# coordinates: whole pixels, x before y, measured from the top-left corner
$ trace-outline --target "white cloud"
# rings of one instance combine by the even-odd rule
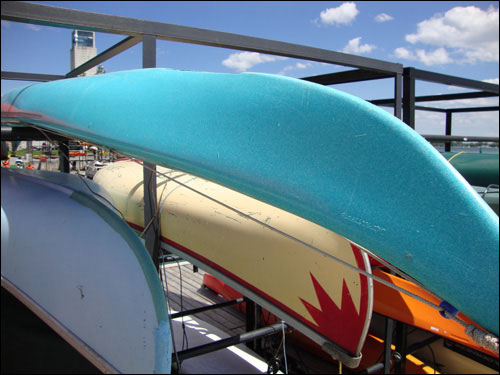
[[[343,52],[348,53],[356,54],[369,53],[374,49],[377,47],[375,45],[367,44],[360,44],[361,37],[357,37],[349,41],[347,45],[344,47]]]
[[[31,30],[35,31],[39,31],[42,29],[38,26],[33,24],[26,24],[26,27],[30,29]]]
[[[382,14],[378,14],[375,18],[375,21],[380,23],[392,20],[394,19],[393,17],[385,13],[380,13]]]
[[[311,66],[311,63],[307,63],[305,64],[301,63],[297,63],[295,67],[298,69],[305,69],[310,66]]]
[[[235,70],[239,72],[243,72],[249,70],[254,66],[258,64],[280,60],[286,59],[286,57],[273,56],[265,55],[255,52],[242,52],[240,53],[235,53],[231,54],[228,58],[222,61],[222,64],[227,67]]]
[[[312,63],[309,62],[304,64],[304,63],[297,62],[295,65],[288,65],[283,68],[278,74],[281,75],[286,75],[286,72],[294,70],[303,70],[308,68],[312,66]]]
[[[414,52],[408,49],[403,47],[399,47],[394,50],[394,56],[399,59],[413,60],[421,62],[427,66],[448,64],[454,61],[449,55],[447,51],[443,48],[439,48],[432,51],[427,51],[423,49],[418,49]]]
[[[482,81],[484,82],[491,83],[493,84],[497,84],[498,86],[499,82],[499,78],[494,78],[490,79],[486,79]]]
[[[418,60],[428,66],[437,65],[441,65],[451,63],[454,61],[449,56],[447,52],[444,48],[439,48],[435,50],[428,52],[422,49],[416,49],[416,55]]]
[[[399,47],[394,50],[394,56],[399,59],[414,60],[416,60],[416,56],[411,51],[406,48],[403,47]]]
[[[473,6],[466,7],[456,7],[451,9],[444,14],[437,14],[430,18],[421,22],[417,26],[417,33],[406,35],[406,40],[413,44],[419,43],[453,49],[453,52],[462,57],[462,62],[476,63],[476,61],[499,62],[499,10],[492,5],[485,11]]]
[[[359,12],[356,7],[356,4],[352,2],[344,3],[336,8],[328,8],[320,13],[320,19],[322,23],[327,25],[336,24],[340,25],[341,24],[347,25],[352,23],[352,22],[356,17]]]

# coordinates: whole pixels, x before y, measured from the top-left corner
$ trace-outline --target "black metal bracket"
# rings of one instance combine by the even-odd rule
[[[263,337],[282,332],[282,323],[280,322],[239,335],[237,335],[211,343],[188,349],[174,353],[172,358],[172,362],[176,362],[176,355],[180,362],[181,361],[209,353],[235,345],[258,339]]]
[[[219,308],[230,306],[244,302],[245,298],[239,298],[237,299],[220,303],[201,307],[176,313],[171,314],[169,315],[170,319],[174,319],[182,317],[189,315],[194,315],[203,312],[208,311]]]

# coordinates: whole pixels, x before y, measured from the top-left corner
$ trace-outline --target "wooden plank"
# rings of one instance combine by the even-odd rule
[[[200,269],[197,273],[193,272],[192,264],[187,262],[182,262],[178,265],[175,263],[162,266],[161,269],[165,271],[167,282],[169,303],[170,307],[176,311],[181,311],[181,284],[182,286],[182,309],[187,310],[223,302],[226,300],[210,290],[203,287],[203,277],[206,272]],[[245,315],[232,306],[196,314],[196,318],[206,321],[230,335],[239,334],[245,332]],[[164,281],[164,288],[167,288]]]

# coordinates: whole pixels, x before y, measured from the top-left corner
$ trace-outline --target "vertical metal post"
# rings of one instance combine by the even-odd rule
[[[395,361],[395,365],[394,374],[402,374],[406,373],[406,366],[407,344],[407,340],[408,326],[401,322],[396,322],[396,349],[400,355],[400,359]]]
[[[261,325],[262,317],[262,308],[260,305],[256,305],[255,312],[255,328],[253,329],[257,329],[261,328],[262,324]],[[255,340],[255,348],[254,350],[261,354],[262,350],[262,339],[260,338]]]
[[[394,106],[394,116],[400,119],[402,114],[401,111],[403,105],[403,121],[412,128],[415,128],[414,124],[415,80],[409,77],[405,74],[404,80],[402,79],[402,75],[398,73],[395,76],[394,99],[395,99]],[[384,373],[388,374],[391,372],[391,368],[392,348],[391,350],[393,331],[394,322],[391,318],[386,318],[384,360]],[[402,85],[403,87],[403,103],[402,102]],[[406,68],[405,73],[407,73]]]
[[[67,173],[71,172],[70,171],[69,154],[69,141],[60,141],[58,142],[59,154],[59,168],[60,172]]]
[[[256,323],[255,316],[256,318],[255,310],[256,306],[255,302],[247,298],[245,298],[246,306],[246,331],[249,332],[254,330],[255,328]],[[255,343],[254,341],[250,341],[246,343],[246,346],[250,348],[251,350],[255,350]]]
[[[391,372],[391,362],[392,352],[391,347],[392,343],[393,329],[394,322],[391,318],[386,318],[385,336],[385,340],[384,344],[385,348],[384,355],[384,373],[386,374],[390,374]]]
[[[395,76],[394,99],[395,97],[394,108],[394,116],[400,119],[401,119],[402,111],[401,106],[402,108],[402,74],[398,73]]]
[[[447,136],[451,136],[452,130],[452,112],[450,111],[446,111],[446,126],[445,135]],[[445,152],[450,152],[451,150],[451,143],[450,141],[446,141],[445,144]]]
[[[159,223],[159,218],[155,217],[157,205],[156,165],[150,163],[144,162],[143,174],[144,182],[144,222],[145,228],[151,221],[151,224],[144,234],[145,244],[150,254],[157,269],[159,269],[160,230]],[[156,67],[156,38],[151,35],[143,35],[143,39],[142,43],[143,49],[143,68],[152,68]]]
[[[413,68],[405,68],[403,78],[403,121],[413,129],[415,129],[415,79],[413,76]]]

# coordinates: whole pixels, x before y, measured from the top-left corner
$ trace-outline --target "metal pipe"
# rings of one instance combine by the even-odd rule
[[[404,122],[413,129],[415,129],[415,78],[412,77],[411,74],[407,74],[414,68],[405,68],[405,73],[407,73],[403,75],[403,122]]]
[[[391,318],[386,318],[385,338],[384,347],[384,361],[383,363],[384,373],[389,374],[391,371],[391,367],[392,351],[391,347],[392,343],[393,331],[394,322]]]
[[[1,130],[1,136],[2,140],[6,141],[25,140],[35,140],[48,141],[47,137],[43,133],[36,129],[31,127],[14,127],[6,126],[2,125]],[[51,140],[56,141],[66,141],[69,139],[65,136],[55,134],[51,132],[47,131]]]
[[[435,141],[468,142],[494,142],[498,143],[499,141],[499,137],[488,137],[466,136],[456,136],[434,135],[422,135],[422,137],[423,137],[429,141]]]
[[[446,126],[445,133],[447,136],[451,136],[452,128],[452,112],[448,111],[446,113]],[[445,144],[445,152],[450,152],[451,150],[451,143],[450,141],[446,141]]]
[[[60,141],[58,142],[59,154],[59,170],[64,173],[70,173],[69,152],[69,145],[68,141]]]
[[[144,222],[146,227],[152,221],[150,227],[145,231],[144,236],[146,247],[150,254],[157,270],[159,270],[160,237],[159,218],[155,216],[157,209],[157,195],[156,170],[156,164],[146,163],[143,164],[144,192]],[[143,44],[142,52],[143,68],[152,68],[156,67],[156,37],[149,35],[144,35],[142,40]]]
[[[181,361],[198,356],[209,353],[235,345],[267,336],[277,333],[281,333],[282,327],[282,323],[280,322],[256,330],[239,335],[234,336],[211,343],[177,352],[177,355],[180,361]]]
[[[368,367],[365,369],[359,372],[359,374],[370,374],[377,373],[385,368],[383,363],[377,363],[373,365]]]

